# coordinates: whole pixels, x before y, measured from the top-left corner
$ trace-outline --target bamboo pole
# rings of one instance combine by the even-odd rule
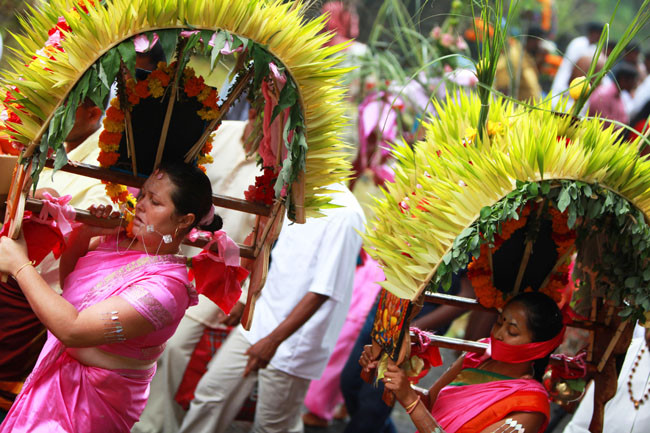
[[[623,332],[628,323],[627,321],[622,321],[617,328],[616,332],[609,344],[605,352],[598,365],[597,370],[600,374],[611,355]]]
[[[606,316],[605,321],[605,326],[609,326],[610,325],[615,308],[615,306],[613,305],[609,305]]]
[[[75,209],[75,221],[98,227],[109,228],[117,228],[121,223],[120,219],[115,218],[111,219],[99,218],[85,210]],[[28,198],[25,202],[25,209],[35,213],[39,213],[43,205],[43,201],[38,199]],[[245,245],[238,244],[240,252],[240,257],[254,259],[255,257],[253,247]],[[184,240],[183,244],[200,248],[203,248],[210,240],[199,237],[196,241]],[[1,203],[0,210],[2,206],[6,206],[5,202],[6,196],[0,196]],[[217,253],[217,245],[213,244],[210,249]]]
[[[587,361],[592,363],[593,359],[593,352],[595,340],[595,331],[590,331],[589,342],[587,353]],[[596,322],[598,302],[597,297],[592,297],[592,303],[590,315],[590,319],[592,322]]]
[[[218,117],[212,120],[199,139],[185,155],[185,162],[188,163],[192,161],[204,146],[209,136],[221,121],[230,108],[230,107],[241,94],[248,84],[253,74],[253,68],[251,67],[237,84],[221,107],[219,107],[219,112]]]
[[[125,116],[124,120],[127,133],[126,137],[127,145],[127,150],[132,162],[132,172],[134,176],[137,176],[137,162],[135,148],[134,137],[133,133],[132,120],[131,112],[126,108],[124,111]]]
[[[284,209],[283,202],[278,200],[274,205],[270,216],[264,227],[261,237],[255,242],[254,255],[257,257],[262,247],[266,242],[266,240],[274,224],[277,217],[281,216],[280,211],[282,209]]]
[[[566,261],[575,251],[575,244],[565,252],[556,262],[554,266],[544,280],[540,287],[541,288],[545,287],[549,282],[552,276],[562,264],[566,262]]]
[[[163,155],[170,124],[175,102],[178,96],[178,84],[180,80],[181,69],[179,66],[181,62],[177,62],[176,70],[174,75],[172,88],[170,93],[164,120],[159,141],[153,169],[156,170],[160,163]]]
[[[524,254],[522,258],[518,272],[513,290],[513,296],[518,294],[529,259],[532,252],[533,243],[533,239],[529,239],[526,243]],[[537,219],[539,220],[541,214],[544,207],[544,202],[542,201],[539,206],[537,213]]]
[[[66,172],[120,184],[139,188],[143,185],[146,179],[141,177],[136,177],[128,174],[104,168],[76,162],[64,165],[60,170]],[[212,200],[214,205],[256,215],[269,216],[271,212],[271,208],[263,204],[255,203],[245,200],[221,195],[217,194],[213,194]],[[52,168],[54,163],[52,159],[46,162],[46,167]]]

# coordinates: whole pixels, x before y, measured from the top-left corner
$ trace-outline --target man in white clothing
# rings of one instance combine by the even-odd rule
[[[560,96],[566,96],[566,92],[569,87],[570,81],[574,68],[577,63],[583,56],[588,55],[590,47],[594,47],[599,39],[603,29],[603,25],[599,23],[589,23],[587,26],[587,35],[577,37],[570,42],[567,47],[562,61],[554,78],[550,92],[553,98],[555,104]]]
[[[234,329],[208,366],[208,370],[198,384],[193,401],[181,427],[181,432],[225,432],[258,379],[258,397],[253,432],[302,432],[301,408],[310,380],[320,378],[335,344],[349,307],[358,252],[362,244],[358,231],[363,230],[364,218],[361,208],[351,192],[344,185],[333,185],[333,202],[341,207],[324,210],[325,217],[308,219],[305,225],[293,224],[286,220],[271,256],[271,263],[266,283],[257,302],[250,331],[246,331],[240,326]]]
[[[647,397],[650,384],[650,329],[644,329],[637,325],[637,329],[629,347],[621,370],[618,379],[617,391],[614,397],[606,403],[603,426],[603,433],[647,433],[650,429],[650,402]],[[565,429],[563,433],[588,433],[593,411],[594,387],[591,383],[572,419]]]

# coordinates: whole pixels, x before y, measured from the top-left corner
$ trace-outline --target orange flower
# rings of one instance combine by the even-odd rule
[[[121,133],[111,132],[105,130],[100,134],[99,141],[110,145],[119,145],[120,142],[122,138],[122,134]]]
[[[201,151],[201,153],[205,155],[211,153],[213,149],[213,144],[211,139],[208,139],[204,145]]]
[[[157,70],[152,71],[150,75],[149,76],[149,80],[158,80],[163,87],[167,87],[169,84],[170,80],[170,76],[163,71],[159,69],[155,69]]]
[[[97,159],[100,164],[100,166],[105,167],[109,167],[115,164],[119,158],[119,153],[113,152],[108,152],[100,151],[99,155]]]
[[[122,122],[124,119],[124,114],[120,109],[113,106],[110,106],[106,111],[106,118],[114,122]]]
[[[203,91],[205,87],[204,80],[202,77],[196,77],[192,76],[185,81],[185,92],[188,97],[194,97],[198,95]]]
[[[211,89],[210,93],[207,96],[203,101],[201,101],[206,108],[217,109],[217,105],[218,101],[219,100],[217,91],[215,89]]]
[[[491,273],[488,258],[488,244],[483,244],[480,248],[480,258],[473,258],[468,267],[468,276],[480,304],[489,308],[499,308],[505,305],[504,294],[492,284]],[[549,214],[552,220],[553,231],[551,235],[558,254],[558,258],[563,256],[575,243],[576,235],[575,230],[569,230],[566,224],[567,215],[549,206]],[[525,226],[531,211],[535,211],[534,205],[526,205],[522,210],[518,220],[510,220],[502,223],[501,235],[495,235],[492,255],[500,248],[503,243],[509,239],[516,230]],[[562,264],[549,279],[548,283],[538,291],[546,294],[557,302],[562,301],[562,295],[568,283],[568,265]],[[530,287],[525,290],[532,290]]]
[[[134,93],[140,98],[147,98],[151,95],[149,90],[148,81],[146,80],[140,80],[142,81],[138,81],[134,88]]]
[[[139,104],[140,100],[140,99],[136,94],[131,91],[127,90],[127,96],[128,101],[131,105],[135,105]]]

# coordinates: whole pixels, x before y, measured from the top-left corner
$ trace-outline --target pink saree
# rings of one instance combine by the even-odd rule
[[[129,432],[144,408],[149,392],[149,384],[155,371],[155,366],[147,370],[111,370],[84,365],[70,356],[61,342],[49,333],[48,339],[32,372],[0,428],[0,433],[13,432]],[[155,360],[163,351],[165,341],[173,335],[187,307],[197,302],[196,293],[188,281],[184,257],[170,255],[152,256],[136,251],[115,252],[116,239],[112,238],[78,260],[75,270],[65,279],[63,296],[80,311],[112,296],[119,296],[126,300],[144,317],[154,325],[155,330],[147,335],[98,347],[104,351],[131,358],[143,360]]]
[[[431,411],[433,416],[446,433],[481,431],[490,425],[503,419],[509,414],[515,412],[538,412],[544,415],[546,419],[540,431],[544,431],[549,419],[549,409],[548,394],[542,384],[533,379],[514,379],[494,373],[476,368],[485,360],[474,354],[470,353],[464,358],[463,369],[451,383],[440,391]]]

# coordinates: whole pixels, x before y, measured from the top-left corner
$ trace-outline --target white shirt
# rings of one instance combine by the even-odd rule
[[[585,36],[581,36],[572,40],[568,45],[565,52],[565,55],[560,65],[553,81],[550,93],[553,97],[553,102],[556,103],[561,93],[567,90],[569,86],[569,81],[576,62],[585,55],[590,46],[588,38]]]
[[[320,377],[332,352],[348,311],[352,292],[357,259],[362,242],[358,231],[362,231],[365,223],[362,209],[351,192],[343,184],[329,187],[341,192],[332,194],[334,204],[344,207],[324,210],[326,216],[319,218],[309,218],[305,224],[294,224],[286,219],[277,242],[271,253],[271,263],[266,283],[256,304],[250,331],[240,330],[252,345],[266,336],[281,323],[308,292],[318,293],[329,297],[306,323],[280,345],[270,364],[279,370],[298,377],[314,380]]]
[[[629,106],[629,114],[631,119],[636,116],[650,99],[650,75],[648,75],[640,85],[636,89],[634,93],[634,97],[631,102]]]
[[[617,392],[613,398],[606,403],[603,427],[603,433],[647,433],[650,429],[650,401],[646,401],[636,411],[629,395],[627,382],[630,378],[631,369],[641,350],[646,345],[645,338],[633,338],[627,352],[618,380]],[[594,385],[591,383],[570,423],[565,428],[564,433],[588,433],[593,410]],[[647,347],[636,370],[632,377],[633,383],[632,387],[634,398],[638,400],[644,395],[650,383],[650,357]]]

